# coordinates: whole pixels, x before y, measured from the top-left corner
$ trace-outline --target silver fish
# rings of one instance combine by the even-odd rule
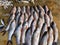
[[[22,40],[25,44],[25,38],[26,31],[28,28],[29,27],[30,27],[33,20],[33,15],[30,15],[27,21],[27,22],[24,23],[23,30],[23,35],[21,36],[25,36],[22,38]],[[25,13],[25,15],[26,15],[26,14]],[[27,16],[28,16],[28,15],[27,14]],[[26,26],[26,24],[27,24],[27,25]],[[26,29],[25,30],[25,28],[26,28]]]
[[[26,33],[25,41],[25,45],[31,45],[31,40],[32,36],[31,32],[31,28],[28,28],[27,32]]]
[[[28,16],[26,12],[24,16],[26,16],[24,18],[24,22],[22,28],[22,44],[26,43],[25,42],[25,35],[28,28]]]
[[[56,26],[56,24],[57,23],[53,22],[52,21],[51,26],[53,30],[54,35],[53,33],[54,37],[54,38],[53,45],[57,44],[55,45],[57,45],[58,39],[58,30]]]
[[[16,39],[17,45],[20,45],[21,35],[22,26],[24,21],[24,16],[21,12],[21,8],[19,7],[18,7],[16,20],[17,24],[16,22],[16,27],[14,33],[14,34],[16,37]]]
[[[14,34],[16,37],[16,39],[17,45],[20,45],[21,35],[22,24],[20,24],[20,26],[19,24],[15,30]]]
[[[23,27],[24,21],[24,14],[22,13],[20,17],[19,23],[23,26],[22,27],[21,31],[23,31]],[[22,38],[23,33],[21,36]]]
[[[26,40],[25,44],[26,42],[26,45],[31,45],[31,41],[35,28],[36,30],[36,25],[37,21],[35,19],[31,24],[31,28],[29,28],[27,32],[25,42]]]
[[[46,30],[40,39],[39,44],[40,45],[52,45],[53,41],[53,31],[51,27],[49,27],[48,26],[47,31]]]
[[[13,12],[10,22],[5,30],[6,31],[8,31],[8,40],[7,45],[10,43],[12,44],[12,43],[11,39],[15,29],[16,25],[16,23],[14,19],[15,17],[16,7],[14,7],[12,12]],[[13,27],[14,25],[14,29]],[[5,32],[4,31],[4,33],[5,33]]]
[[[4,30],[8,31],[11,23],[14,19],[15,17],[16,7],[14,7],[12,11],[13,14],[10,18],[9,24],[8,25],[6,29]]]
[[[21,9],[22,8],[18,7],[16,13],[16,27],[14,33],[14,34],[16,37],[16,39],[17,45],[20,45],[20,40],[21,34],[22,24],[19,23],[20,19],[21,12],[20,14],[21,10]]]
[[[41,29],[43,25],[44,21],[42,18],[39,18],[38,23],[38,27],[36,29],[35,34],[34,32],[33,37],[32,42],[33,40],[32,45],[38,45],[39,41],[40,33],[41,33]]]
[[[48,41],[48,45],[52,45],[53,43],[53,31],[51,27],[49,27],[48,30],[48,34],[49,36]]]
[[[28,24],[29,23],[25,22],[22,28],[22,42],[24,45],[25,41],[25,35],[28,28]]]
[[[15,19],[10,25],[10,27],[8,33],[8,41],[11,41],[12,36],[16,27]],[[14,25],[14,29],[13,27]],[[7,43],[7,45],[8,45],[8,44]]]

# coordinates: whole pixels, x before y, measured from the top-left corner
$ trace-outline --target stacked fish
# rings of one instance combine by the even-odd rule
[[[12,12],[11,10],[10,16],[7,27],[6,28],[3,32],[2,30],[3,34],[4,35],[8,30],[8,40],[7,45],[11,44],[12,45],[13,45],[12,40],[12,38],[13,34],[16,38],[16,41],[17,45],[57,45],[58,37],[58,30],[56,26],[56,24],[53,20],[52,12],[50,11],[46,5],[42,7],[39,5],[35,5],[37,6],[27,6],[17,7],[13,7]]]

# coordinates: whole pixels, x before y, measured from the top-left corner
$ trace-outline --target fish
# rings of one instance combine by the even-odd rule
[[[25,41],[26,40],[25,44],[26,42],[26,45],[31,45],[31,39],[33,34],[36,27],[36,25],[37,21],[35,20],[33,20],[31,24],[30,28],[27,29],[26,37]]]
[[[16,41],[17,45],[20,45],[20,43],[21,37],[20,39],[21,35],[22,24],[19,23],[21,14],[21,8],[19,7],[17,7],[16,16],[16,27],[14,32],[15,38],[16,36]]]
[[[44,23],[44,12],[43,11],[44,11],[42,7],[40,7],[41,12],[40,11],[37,23],[37,26],[32,37],[32,45],[38,45],[39,44],[39,40],[42,27]],[[43,15],[42,13],[43,12]]]
[[[49,27],[48,26],[47,31],[45,31],[39,41],[39,45],[52,45],[53,41],[53,31],[51,27]]]
[[[32,44],[33,45],[38,45],[40,36],[42,25],[43,27],[44,20],[41,18],[39,18],[37,22],[38,22],[37,25],[37,26],[32,37],[32,42],[31,40]]]
[[[17,7],[17,11],[16,14],[17,12],[16,17],[16,27],[14,33],[14,35],[16,38],[17,45],[20,45],[21,35],[22,31],[21,33],[23,23],[24,21],[24,15],[23,15],[20,7]]]
[[[48,38],[48,42],[47,40],[48,44],[46,45],[52,45],[53,43],[53,38],[54,40],[53,35],[53,31],[51,27],[48,27],[48,33],[49,37]]]
[[[11,23],[15,18],[16,7],[14,7],[12,11],[13,14],[11,16],[7,26],[5,30],[8,31]]]
[[[51,23],[51,27],[53,31],[54,40],[53,41],[53,45],[57,45],[58,39],[58,30],[56,26],[56,23],[54,21]]]
[[[12,41],[12,37],[16,27],[16,24],[15,19],[11,24],[9,29],[8,32],[8,40],[7,45],[10,43],[13,44],[11,43]],[[14,25],[14,29],[13,27]]]
[[[25,13],[24,22],[22,28],[22,44],[26,43],[25,42],[25,35],[27,30],[29,26],[28,25],[28,17],[27,13]]]
[[[31,27],[27,29],[26,34],[25,41],[25,45],[31,45],[31,40],[32,36],[31,31]]]
[[[20,24],[20,26],[19,24],[15,30],[14,34],[16,38],[16,41],[17,45],[20,45],[21,35],[22,24]]]
[[[28,28],[28,24],[29,23],[25,22],[22,28],[22,44],[26,43],[25,42],[25,35]]]
[[[37,16],[36,15],[37,15],[37,13],[34,14],[32,15],[35,15],[33,16],[34,19],[32,20],[31,25],[29,26],[30,28],[28,28],[27,34],[26,34],[26,45],[31,45],[31,38],[32,38],[33,33],[36,27],[36,24],[38,19],[37,19]],[[35,16],[35,17],[34,17]],[[31,18],[32,19],[32,18]],[[29,24],[30,24],[30,23]],[[31,29],[30,29],[31,28]],[[28,42],[27,42],[28,41]]]
[[[7,24],[7,28],[3,31],[2,30],[4,36],[7,31],[8,31],[8,38],[7,45],[10,43],[13,44],[11,39],[12,39],[13,34],[16,26],[16,23],[14,19],[15,19],[15,17],[16,7],[14,7],[12,11],[12,16],[10,21],[8,25]],[[13,27],[14,25],[14,29]]]
[[[26,45],[31,45],[31,39],[33,35],[34,31],[35,30],[37,21],[35,20],[33,20],[31,24],[30,29],[29,27],[26,35]]]

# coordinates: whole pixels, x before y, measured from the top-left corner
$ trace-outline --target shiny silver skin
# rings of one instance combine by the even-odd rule
[[[53,32],[54,40],[53,41],[53,45],[56,44],[57,45],[58,39],[58,30],[56,26],[56,23],[54,21],[51,23],[51,27],[52,27],[54,34]]]
[[[16,27],[14,33],[14,34],[16,37],[16,39],[17,45],[20,45],[20,42],[21,38],[20,40],[21,34],[22,24],[19,24],[21,12],[20,14],[21,10],[21,9],[22,8],[18,7],[16,13],[17,11],[16,16]]]
[[[10,43],[12,44],[12,37],[16,27],[15,17],[16,7],[14,7],[12,11],[12,16],[10,17],[10,21],[6,29],[4,30],[7,31],[8,31],[8,40],[7,45]],[[14,25],[14,29],[13,27]]]
[[[40,7],[41,11],[39,17],[37,25],[37,28],[34,30],[36,30],[35,33],[34,32],[32,39],[33,37],[32,41],[32,45],[38,45],[39,44],[39,40],[41,31],[44,21],[44,12],[43,8]],[[42,12],[43,12],[43,13],[42,14]],[[40,18],[40,16],[41,16],[41,17]]]
[[[51,27],[49,27],[48,32],[48,37],[49,35],[47,43],[48,41],[48,44],[46,45],[52,45],[53,43],[53,38],[54,40],[53,35],[53,31]]]
[[[32,36],[31,32],[31,28],[29,28],[26,33],[25,41],[25,45],[31,45],[31,40]]]
[[[32,45],[38,45],[40,36],[41,30],[42,27],[44,22],[42,18],[39,18],[38,24],[38,28],[37,26],[35,33],[33,34]]]

